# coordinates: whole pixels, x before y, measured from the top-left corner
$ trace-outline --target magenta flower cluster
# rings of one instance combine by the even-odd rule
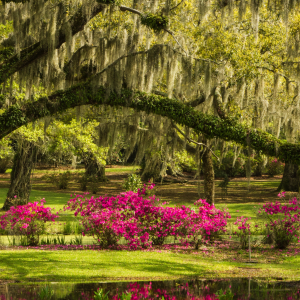
[[[14,207],[14,206],[9,209],[5,214],[0,217],[0,225],[1,229],[13,234],[17,234],[22,236],[26,236],[28,245],[37,245],[39,241],[39,236],[43,233],[45,224],[48,220],[54,222],[59,215],[51,213],[51,208],[47,207],[44,207],[45,199],[41,199],[40,202],[28,203],[29,204]]]
[[[287,247],[295,236],[299,241],[299,237],[298,232],[300,228],[300,201],[296,197],[286,202],[281,202],[277,201],[273,204],[272,202],[264,204],[258,213],[267,219],[269,221],[266,225],[267,229],[271,230],[273,234],[275,242],[277,247],[282,249]],[[285,192],[277,194],[281,198],[285,197]]]
[[[240,244],[243,249],[247,248],[248,244],[248,236],[251,235],[251,230],[249,220],[252,218],[246,218],[248,217],[240,216],[242,217],[237,217],[237,221],[233,223],[236,225],[238,230],[234,233],[239,237],[240,241]]]
[[[209,236],[214,232],[222,230],[225,231],[227,220],[230,216],[227,212],[216,209],[213,205],[207,204],[205,200],[200,200],[194,204],[201,205],[198,212],[184,206],[178,207],[166,207],[164,202],[161,204],[155,196],[147,196],[149,190],[153,189],[154,183],[149,186],[145,186],[136,193],[131,191],[119,194],[115,197],[96,197],[87,198],[86,195],[77,195],[68,202],[66,208],[74,211],[75,216],[82,216],[81,220],[84,230],[83,234],[88,234],[93,236],[102,247],[110,247],[116,245],[121,238],[125,238],[128,242],[130,249],[137,249],[151,247],[153,244],[160,245],[164,243],[166,237],[172,236],[176,239],[184,241],[189,238],[201,235]]]

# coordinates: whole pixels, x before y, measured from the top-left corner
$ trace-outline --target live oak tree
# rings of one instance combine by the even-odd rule
[[[13,33],[2,40],[0,73],[1,95],[4,103],[0,117],[0,138],[3,138],[21,126],[81,105],[90,105],[104,107],[118,107],[119,119],[107,129],[107,122],[99,125],[99,140],[104,141],[108,131],[112,131],[111,136],[122,127],[120,120],[126,123],[123,132],[132,147],[138,144],[141,156],[147,154],[148,146],[161,150],[168,157],[179,147],[188,149],[198,157],[198,166],[203,161],[206,195],[209,202],[213,202],[214,181],[211,150],[213,137],[234,142],[248,149],[249,156],[253,150],[269,156],[275,156],[286,162],[286,169],[293,168],[293,172],[286,171],[285,175],[295,175],[296,186],[299,186],[298,166],[300,162],[300,146],[298,142],[300,93],[298,77],[299,69],[299,22],[298,3],[283,1],[220,1],[146,1],[140,0],[117,2],[105,0],[47,1],[39,0],[3,1],[1,8],[1,23],[13,27]],[[148,169],[158,164],[156,156],[148,151]],[[16,98],[17,90],[24,91],[25,95],[21,101]],[[168,158],[162,163],[164,171]]]

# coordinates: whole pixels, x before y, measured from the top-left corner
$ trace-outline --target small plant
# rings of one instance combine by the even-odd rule
[[[41,287],[41,289],[38,293],[39,299],[42,300],[47,300],[51,299],[54,294],[54,290],[48,285]]]
[[[58,237],[54,237],[51,241],[51,244],[58,245],[66,245],[65,236],[56,236]]]
[[[83,174],[78,181],[80,185],[80,190],[82,191],[86,191],[87,189],[87,185],[89,181],[89,177],[85,174]]]
[[[97,194],[97,193],[99,190],[99,178],[95,175],[92,176],[91,175],[89,179],[90,183],[90,187],[91,191],[93,194]]]
[[[132,294],[133,293],[127,292],[125,293],[124,291],[121,296],[120,300],[131,300]]]
[[[50,238],[48,234],[45,239],[44,236],[41,240],[40,245],[48,245],[52,244],[52,241],[51,236]]]
[[[65,171],[67,172],[64,172],[56,174],[54,173],[47,176],[46,179],[56,186],[59,189],[67,189],[68,186],[71,179],[71,172],[69,171]]]
[[[216,296],[217,296],[219,300],[233,300],[234,295],[231,290],[231,288],[228,289],[224,291],[221,289],[216,292]]]
[[[139,175],[135,174],[130,174],[124,181],[123,188],[127,191],[132,191],[136,193],[137,192],[140,187],[141,189],[142,184],[141,177]]]
[[[77,236],[76,234],[75,238],[71,239],[70,244],[71,245],[82,245],[82,235]]]
[[[249,245],[248,241],[249,239],[249,235],[251,235],[250,225],[247,221],[251,219],[252,218],[248,218],[241,216],[242,217],[238,217],[236,222],[234,224],[238,226],[238,230],[234,233],[240,238],[240,244],[242,249],[246,249]]]
[[[74,234],[77,235],[82,234],[83,230],[83,226],[78,222],[76,222],[74,226]]]
[[[63,234],[66,235],[70,235],[72,232],[72,225],[70,221],[67,221],[64,225],[63,230]]]
[[[94,292],[94,299],[97,300],[109,300],[108,296],[109,292],[108,291],[105,295],[104,293],[104,290],[99,288],[98,290]]]

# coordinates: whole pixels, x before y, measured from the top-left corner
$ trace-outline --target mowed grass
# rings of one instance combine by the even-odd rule
[[[62,251],[40,250],[22,250],[14,248],[10,250],[0,250],[0,280],[19,280],[25,282],[47,281],[72,282],[88,282],[120,280],[167,279],[173,278],[197,276],[205,278],[228,277],[286,278],[294,280],[300,280],[300,257],[283,257],[280,262],[260,263],[249,266],[248,264],[218,257],[204,257],[195,252],[189,254],[166,251],[120,251],[66,250]],[[231,181],[228,190],[228,195],[224,200],[217,196],[216,207],[227,207],[232,217],[231,222],[235,221],[237,216],[243,216],[256,218],[256,211],[260,201],[264,202],[276,199],[276,189],[280,180],[273,180],[269,181],[257,181],[251,182],[250,191],[247,191],[247,181]],[[169,201],[169,206],[182,205],[192,205],[195,200],[199,199],[195,184],[174,184],[157,186],[157,193],[161,200]],[[54,191],[38,190],[33,189],[29,201],[35,201],[42,198],[46,198],[46,205],[56,209],[56,211],[61,210],[70,198],[70,193]],[[75,220],[71,212],[62,212],[61,221]],[[7,192],[7,188],[0,188],[0,206],[2,206]],[[263,193],[265,188],[269,191],[268,198]],[[118,194],[122,190],[116,189],[114,194]],[[244,200],[243,195],[248,196]],[[245,201],[239,201],[240,197]],[[259,198],[261,192],[263,197]],[[109,183],[113,185],[114,181]]]
[[[0,280],[20,280],[24,282],[40,281],[61,282],[70,282],[126,280],[163,279],[196,276],[206,278],[243,277],[276,278],[285,278],[293,280],[300,280],[300,257],[293,257],[286,259],[282,264],[258,264],[251,266],[244,263],[240,263],[225,261],[216,261],[211,258],[204,258],[194,254],[180,254],[169,252],[160,253],[156,252],[126,251],[93,251],[89,250],[81,251],[47,251],[25,250],[2,250],[0,258]]]

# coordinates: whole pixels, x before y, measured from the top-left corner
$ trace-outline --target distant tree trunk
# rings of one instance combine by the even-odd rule
[[[0,159],[0,174],[4,174],[8,168],[11,161],[11,158],[10,157],[6,157],[2,159]]]
[[[98,177],[99,181],[103,182],[107,181],[107,179],[105,173],[105,166],[99,164],[96,160],[90,157],[89,157],[85,159],[84,158],[85,170],[85,174],[88,176],[92,176],[94,175]]]
[[[209,204],[214,204],[215,185],[214,176],[214,169],[213,165],[212,154],[211,152],[207,147],[204,151],[202,158],[203,163],[204,183],[204,190],[205,198]]]
[[[11,173],[11,181],[7,197],[3,206],[2,210],[9,210],[10,207],[16,205],[22,205],[27,204],[29,199],[31,188],[30,178],[36,156],[37,150],[37,146],[31,142],[24,140],[18,140],[18,143],[15,155],[13,161],[13,165]]]
[[[297,164],[285,163],[284,171],[283,175],[282,180],[278,188],[279,191],[282,190],[286,191],[299,192],[300,184],[299,167]]]

